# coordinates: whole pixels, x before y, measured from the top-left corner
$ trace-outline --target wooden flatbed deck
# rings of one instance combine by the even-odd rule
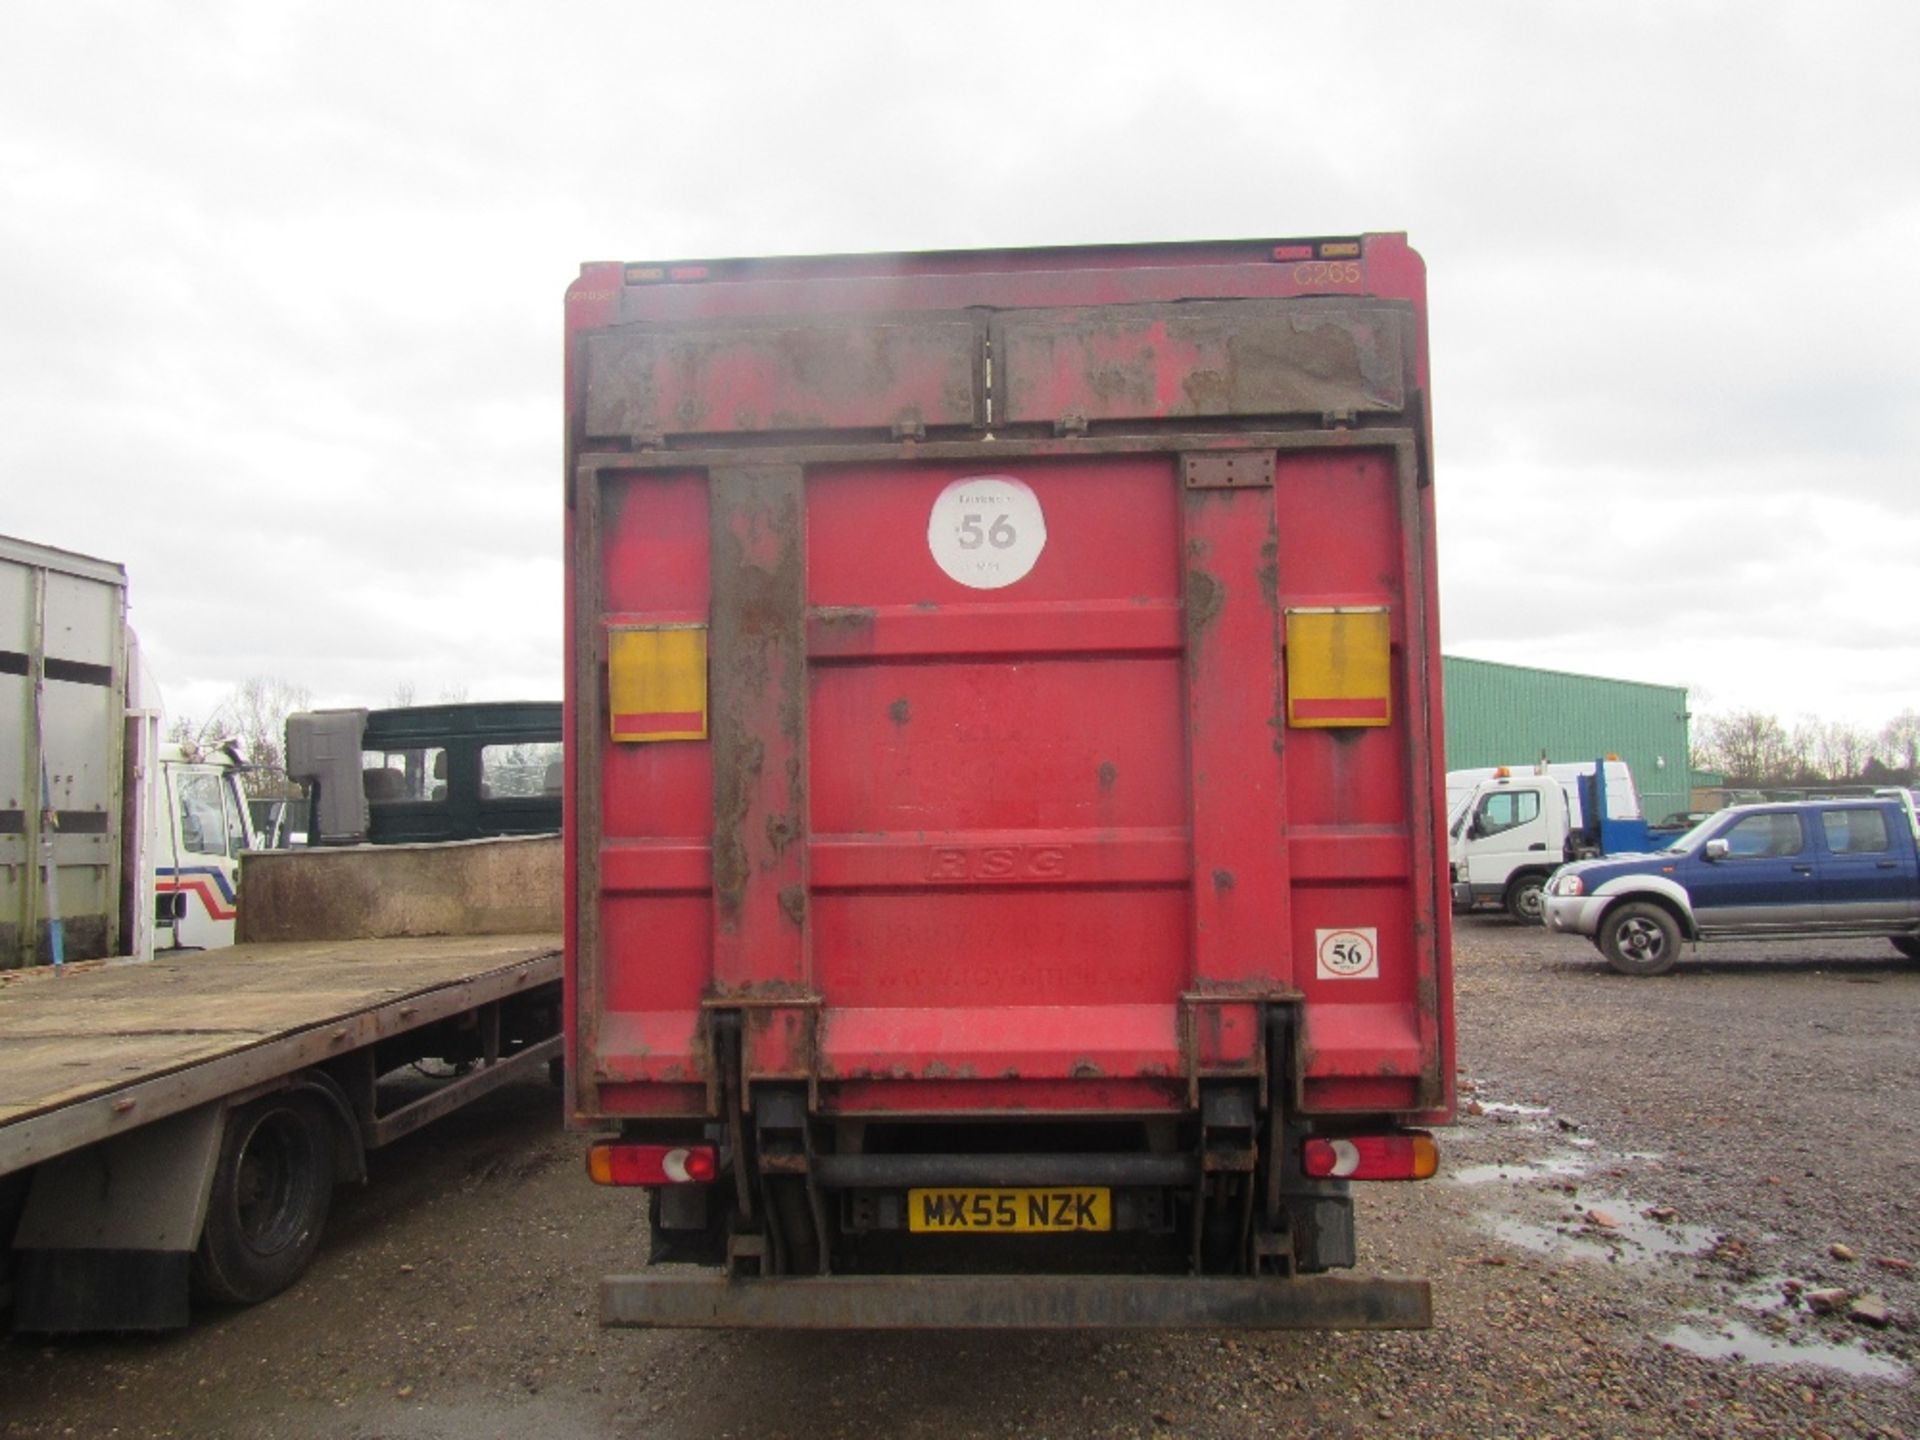
[[[550,933],[252,944],[138,964],[102,962],[52,969],[0,972],[0,1175],[344,1053],[386,1036],[560,979],[561,938]]]

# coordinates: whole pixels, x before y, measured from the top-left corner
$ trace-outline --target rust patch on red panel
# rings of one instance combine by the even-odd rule
[[[1279,572],[1278,561],[1278,534],[1270,533],[1260,550],[1261,562],[1256,572],[1259,587],[1270,608],[1277,615],[1279,610],[1278,591]]]
[[[775,858],[784,855],[787,847],[799,837],[802,829],[798,820],[794,815],[781,813],[769,815],[765,827],[768,846]]]
[[[1371,301],[1306,302],[1254,299],[1010,312],[995,321],[992,333],[998,383],[1005,398],[1003,416],[1013,422],[1059,419],[1067,414],[1095,420],[1204,416],[1392,413],[1405,411],[1410,380],[1408,312],[1403,307]]]
[[[818,997],[806,997],[803,1003],[756,1003],[742,1008],[744,1078],[749,1081],[764,1078],[812,1078],[817,1068]]]
[[[712,850],[713,883],[717,903],[725,917],[736,918],[749,876],[749,864],[744,834],[751,793],[761,774],[764,762],[764,745],[750,737],[740,742],[722,765],[717,752],[714,777],[715,823]]]
[[[1440,1011],[1440,1000],[1437,978],[1430,973],[1422,973],[1415,984],[1415,1005],[1418,1013],[1433,1020],[1437,1021]]]
[[[583,420],[588,436],[622,437],[853,428],[921,432],[928,426],[971,426],[981,420],[979,326],[971,317],[927,315],[752,324],[716,323],[665,330],[646,324],[616,327],[586,338]]]
[[[1262,1002],[1280,1003],[1301,1000],[1301,993],[1276,976],[1256,971],[1242,976],[1222,979],[1202,976],[1193,980],[1183,998],[1189,1003]]]
[[[1208,628],[1218,616],[1225,603],[1225,589],[1216,577],[1204,569],[1191,568],[1187,571],[1185,592],[1187,633],[1190,646],[1199,642]]]
[[[895,725],[905,727],[911,720],[911,708],[908,700],[903,697],[894,701],[889,707],[888,713],[891,720]]]
[[[746,1009],[787,1004],[817,1005],[820,999],[802,982],[795,980],[767,979],[742,983],[716,982],[703,999],[703,1005],[710,1010],[723,1010],[736,1007]]]
[[[712,857],[716,930],[715,970],[721,980],[735,984],[800,979],[803,962],[798,930],[804,924],[806,679],[803,480],[798,467],[745,466],[712,471],[711,641],[709,671],[714,820]]]

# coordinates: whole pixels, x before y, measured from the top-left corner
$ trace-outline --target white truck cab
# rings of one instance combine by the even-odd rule
[[[243,764],[235,746],[202,747],[169,743],[158,747],[155,781],[160,790],[151,809],[153,829],[148,838],[152,857],[156,949],[210,949],[234,944],[240,857],[243,850],[259,848],[240,781]]]
[[[1598,761],[1537,767],[1527,771],[1497,766],[1450,806],[1449,852],[1455,910],[1466,910],[1482,904],[1498,904],[1522,923],[1540,923],[1543,908],[1542,889],[1548,876],[1563,862],[1625,843],[1644,844],[1647,832],[1629,767],[1615,756]],[[1598,814],[1589,814],[1588,791],[1597,799]]]

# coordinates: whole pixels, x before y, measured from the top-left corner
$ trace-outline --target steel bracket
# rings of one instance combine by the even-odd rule
[[[1270,488],[1275,484],[1275,454],[1270,451],[1189,453],[1182,456],[1184,484],[1188,490]]]

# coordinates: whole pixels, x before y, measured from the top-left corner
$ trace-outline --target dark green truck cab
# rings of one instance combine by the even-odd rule
[[[424,843],[555,832],[561,828],[563,783],[562,706],[557,700],[442,704],[377,710],[329,710],[290,715],[287,730],[290,777],[307,787],[312,802],[308,834],[312,845]]]

